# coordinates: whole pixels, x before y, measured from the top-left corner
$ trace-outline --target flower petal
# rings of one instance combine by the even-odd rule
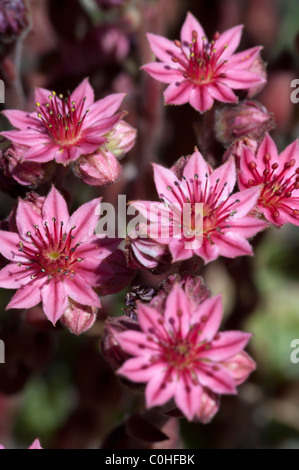
[[[213,99],[209,92],[209,86],[204,85],[202,86],[194,86],[191,90],[189,98],[190,105],[194,107],[195,109],[201,113],[202,113],[210,109],[213,105],[214,100]]]
[[[70,101],[75,101],[75,105],[77,109],[80,108],[82,102],[85,101],[83,110],[84,109],[85,109],[92,105],[94,101],[94,93],[93,89],[90,84],[88,78],[85,78],[77,87],[72,93],[70,99]]]
[[[218,192],[223,189],[221,195],[218,199],[219,203],[220,203],[227,199],[229,195],[233,190],[235,186],[236,180],[236,169],[234,157],[230,157],[228,161],[213,171],[209,179],[211,191],[217,187]]]
[[[239,331],[227,331],[219,333],[218,338],[213,340],[210,344],[210,349],[204,351],[200,353],[199,357],[205,358],[212,361],[223,361],[227,360],[233,356],[237,354],[245,348],[252,335],[248,333],[244,333]]]
[[[178,105],[187,103],[189,101],[190,93],[192,89],[192,86],[188,80],[184,80],[186,81],[180,82],[178,81],[169,85],[164,92],[164,93],[165,104],[174,104]]]
[[[39,303],[41,299],[41,286],[44,281],[43,279],[37,280],[36,279],[18,289],[5,309],[23,309],[23,308],[27,309],[33,307]]]
[[[151,50],[155,54],[157,58],[164,62],[170,62],[172,56],[177,54],[179,49],[175,45],[174,41],[170,41],[170,40],[162,36],[150,33],[147,33],[147,38],[150,44]]]
[[[235,394],[237,393],[234,380],[229,373],[223,366],[217,365],[215,370],[214,364],[202,363],[201,364],[200,368],[197,372],[197,377],[200,383],[204,387],[206,387],[215,393],[224,394]]]
[[[199,384],[195,385],[192,383],[190,379],[188,381],[182,377],[181,377],[176,384],[175,389],[175,401],[178,407],[188,419],[190,422],[194,417],[199,410],[202,396],[202,388]]]
[[[214,48],[221,57],[222,61],[226,59],[233,54],[239,45],[241,38],[243,27],[243,25],[238,25],[227,30],[221,34],[214,44]]]
[[[43,219],[50,223],[52,220],[54,217],[58,223],[63,222],[65,226],[69,220],[69,215],[67,205],[64,198],[56,188],[53,185],[50,191],[44,202],[42,209]]]
[[[156,406],[160,406],[168,402],[173,396],[175,392],[175,389],[177,385],[175,381],[169,381],[165,376],[165,372],[160,369],[151,379],[148,383],[145,391],[146,407],[149,408]]]
[[[208,342],[212,340],[218,331],[222,320],[222,313],[223,311],[221,294],[214,297],[206,299],[204,302],[199,305],[197,310],[192,314],[191,319],[191,324],[201,323],[201,329],[202,333],[199,338],[199,341],[205,340]]]
[[[191,307],[187,296],[183,290],[176,284],[172,289],[170,293],[167,298],[166,303],[164,314],[165,320],[165,327],[170,333],[170,335],[172,331],[180,332],[179,334],[184,338],[188,334],[189,330],[190,320],[190,311]]]
[[[166,63],[158,62],[153,62],[145,65],[141,68],[151,75],[155,79],[163,83],[172,83],[177,81],[181,81],[183,78],[183,72],[180,70],[173,67]]]
[[[66,233],[74,226],[77,228],[73,231],[73,234],[76,238],[76,240],[82,242],[93,235],[94,235],[95,229],[99,219],[101,198],[96,198],[91,201],[80,206],[72,215],[69,219],[68,223],[66,227]]]
[[[48,319],[52,322],[54,326],[59,319],[64,313],[68,305],[68,297],[65,288],[64,284],[60,278],[56,277],[45,283],[41,290],[41,295],[43,307],[44,312]]]
[[[198,21],[193,15],[192,13],[188,12],[185,20],[182,26],[181,31],[181,39],[182,43],[184,42],[188,43],[188,45],[192,43],[193,36],[191,32],[196,31],[198,38],[197,40],[201,50],[202,44],[202,38],[206,36],[204,31],[202,27]]]
[[[220,255],[226,257],[230,258],[234,258],[240,256],[253,256],[252,248],[248,241],[241,236],[237,233],[233,232],[228,232],[223,235],[219,234],[217,237],[212,236],[212,239],[217,245]]]
[[[16,233],[5,231],[0,230],[0,252],[6,259],[10,260],[14,260],[16,255],[18,254],[19,245],[20,239],[19,235]]]
[[[101,303],[98,296],[89,285],[84,282],[84,278],[77,273],[76,273],[72,279],[66,276],[63,281],[65,290],[68,296],[77,302],[83,305],[87,305],[93,307],[101,307]]]

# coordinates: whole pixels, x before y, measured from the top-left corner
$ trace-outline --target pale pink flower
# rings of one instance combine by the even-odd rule
[[[109,95],[101,100],[94,102],[94,91],[86,78],[70,95],[65,98],[63,96],[42,88],[37,88],[35,94],[37,113],[32,113],[16,110],[7,110],[3,112],[17,130],[1,132],[4,136],[14,142],[29,147],[22,157],[24,161],[46,162],[52,160],[66,165],[75,160],[82,154],[89,154],[95,151],[102,145],[107,142],[106,134],[112,130],[122,117],[121,113],[115,114],[125,96],[123,93]]]
[[[168,245],[174,261],[179,261],[190,258],[194,255],[200,256],[207,263],[221,256],[232,258],[239,256],[252,255],[252,249],[247,239],[255,235],[266,227],[266,222],[247,215],[256,205],[260,192],[260,187],[243,190],[231,195],[234,188],[236,179],[236,172],[234,159],[230,159],[214,171],[196,149],[194,153],[189,159],[182,170],[182,179],[178,179],[173,171],[154,163],[154,175],[156,188],[159,196],[163,202],[157,203],[150,201],[136,201],[132,203],[149,222],[148,231],[151,237],[159,243]]]
[[[291,223],[298,226],[299,224],[299,152],[298,139],[291,143],[279,156],[275,144],[268,133],[255,154],[250,148],[244,146],[241,158],[239,177],[239,186],[241,189],[259,187],[261,188],[261,192],[257,202],[257,209],[268,221],[277,226],[281,226],[287,223]]]
[[[147,407],[161,406],[173,399],[178,407],[189,420],[196,419],[208,420],[207,415],[213,415],[215,411],[215,397],[213,406],[207,403],[207,392],[218,395],[237,393],[236,386],[240,383],[231,361],[234,363],[236,355],[242,353],[250,338],[250,334],[237,331],[230,331],[218,333],[222,317],[222,306],[220,296],[207,299],[196,307],[193,302],[189,302],[188,297],[180,287],[175,286],[167,299],[164,313],[162,314],[149,306],[139,303],[137,316],[141,331],[131,330],[119,333],[115,331],[115,338],[122,349],[133,357],[125,361],[117,372],[133,382],[146,383],[145,397]],[[251,358],[248,362],[248,372],[256,368]],[[206,407],[213,411],[205,411]]]
[[[211,108],[215,100],[223,102],[237,102],[237,97],[233,91],[240,89],[245,90],[266,81],[263,77],[249,70],[262,48],[256,47],[234,54],[240,42],[242,31],[242,25],[234,27],[221,34],[215,33],[212,41],[208,42],[203,28],[192,14],[188,13],[181,30],[181,40],[171,41],[163,37],[151,33],[147,34],[151,49],[160,61],[147,64],[142,67],[154,78],[169,85],[164,93],[166,104],[183,104],[188,102],[197,110],[202,113]]]
[[[94,233],[98,218],[95,211],[101,199],[95,199],[81,206],[70,217],[64,198],[53,186],[48,196],[44,199],[41,210],[35,210],[32,204],[23,200],[19,200],[16,216],[17,232],[0,231],[0,253],[12,262],[0,271],[0,287],[18,290],[6,308],[30,308],[42,301],[44,312],[49,319],[54,325],[67,309],[69,298],[76,302],[95,308],[100,307],[100,300],[92,288],[101,284],[101,279],[113,274],[112,270],[106,264],[103,268],[102,262],[116,247],[118,241],[114,239],[100,239]]]

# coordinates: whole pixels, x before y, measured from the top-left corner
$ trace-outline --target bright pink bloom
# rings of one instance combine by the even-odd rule
[[[299,224],[299,152],[298,139],[291,143],[279,156],[275,144],[269,135],[266,136],[255,154],[248,147],[244,146],[241,158],[239,177],[239,185],[241,189],[246,188],[251,188],[259,186],[261,190],[257,205],[258,211],[270,222],[277,226],[281,226],[287,223],[291,223],[298,226]]]
[[[35,97],[38,114],[15,110],[7,110],[3,112],[17,130],[7,131],[1,134],[16,143],[29,147],[29,149],[24,153],[23,160],[39,162],[46,162],[55,159],[59,163],[66,165],[75,160],[82,154],[89,154],[95,151],[102,145],[107,142],[106,134],[112,130],[122,117],[121,113],[115,114],[121,104],[125,94],[121,93],[109,95],[103,99],[94,102],[94,91],[86,78],[70,95],[65,98],[61,95],[57,96],[55,92],[40,88],[36,88]]]
[[[76,302],[92,307],[100,307],[100,300],[92,288],[101,284],[102,277],[106,280],[108,275],[113,275],[108,266],[103,267],[102,262],[116,247],[118,241],[114,239],[100,240],[94,233],[98,218],[95,211],[101,199],[95,199],[81,206],[70,217],[64,198],[53,186],[48,196],[44,199],[41,211],[35,210],[33,205],[29,202],[20,200],[17,209],[16,220],[18,232],[0,231],[0,253],[12,262],[0,271],[0,287],[18,290],[10,302],[7,308],[30,308],[42,301],[44,312],[49,319],[54,325],[67,309],[69,298]]]
[[[231,195],[235,185],[236,177],[235,161],[230,158],[226,163],[214,170],[209,166],[197,149],[186,163],[182,173],[182,179],[178,179],[173,171],[158,165],[154,164],[154,174],[157,191],[163,202],[135,201],[133,204],[150,223],[148,228],[150,236],[159,243],[168,245],[174,261],[178,261],[190,258],[194,255],[200,256],[207,263],[221,256],[232,258],[245,255],[252,255],[252,248],[247,240],[266,227],[266,222],[247,215],[256,205],[260,192],[260,188],[250,188]]]
[[[125,362],[117,372],[133,382],[146,383],[145,397],[147,407],[160,406],[173,399],[178,407],[189,420],[200,418],[204,419],[207,413],[202,410],[206,405],[206,390],[217,395],[237,393],[236,386],[239,382],[235,377],[234,367],[231,363],[238,354],[242,353],[250,338],[250,334],[237,331],[230,331],[218,333],[222,316],[222,306],[220,296],[207,299],[196,307],[193,302],[189,302],[188,297],[180,287],[175,286],[168,297],[163,314],[144,304],[139,303],[137,316],[141,332],[131,330],[115,334],[116,339],[122,349],[133,357]],[[254,370],[254,362],[250,359],[250,370]]]
[[[169,84],[164,94],[166,104],[183,104],[188,102],[197,110],[202,113],[211,108],[215,99],[222,102],[237,102],[237,97],[232,89],[247,89],[264,82],[264,78],[249,70],[262,48],[256,47],[234,54],[240,42],[242,31],[241,25],[232,28],[221,34],[215,33],[213,40],[209,43],[202,27],[191,13],[188,13],[181,30],[181,40],[171,41],[161,36],[151,34],[147,35],[152,51],[161,62],[153,62],[142,66],[152,77],[164,83]]]

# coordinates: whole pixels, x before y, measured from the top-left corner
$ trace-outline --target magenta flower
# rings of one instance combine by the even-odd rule
[[[287,223],[291,223],[298,226],[299,224],[299,152],[298,139],[291,143],[279,156],[275,144],[268,133],[255,154],[248,146],[244,146],[241,156],[239,179],[239,185],[241,189],[246,188],[261,187],[261,192],[257,204],[258,211],[270,222],[276,226],[281,226]]]
[[[157,191],[163,202],[136,201],[132,203],[149,222],[148,231],[151,237],[161,244],[168,245],[174,261],[178,261],[190,258],[194,255],[200,256],[207,263],[221,256],[232,258],[245,255],[252,255],[252,248],[247,240],[266,227],[266,222],[247,215],[256,205],[260,192],[260,187],[246,189],[231,195],[235,185],[236,177],[236,172],[234,159],[230,159],[225,164],[214,170],[209,166],[197,149],[186,163],[182,171],[182,178],[178,179],[173,171],[154,164],[154,174]]]
[[[30,148],[24,153],[23,160],[39,162],[46,162],[52,160],[66,165],[75,160],[82,154],[89,154],[95,151],[102,145],[108,141],[106,135],[114,128],[122,117],[121,113],[115,114],[125,95],[124,93],[110,95],[94,103],[94,91],[86,78],[70,95],[65,98],[61,95],[57,96],[57,94],[41,88],[37,88],[35,94],[37,113],[29,113],[17,110],[7,110],[3,112],[17,130],[1,132],[4,136],[14,142]]]
[[[112,270],[107,266],[102,266],[102,260],[108,256],[119,242],[115,239],[102,240],[93,234],[98,220],[96,209],[101,199],[95,199],[81,206],[73,215],[69,216],[66,202],[58,191],[53,186],[50,192],[43,202],[41,211],[37,211],[31,203],[20,200],[17,209],[16,220],[18,233],[0,230],[0,253],[12,262],[0,271],[0,287],[18,290],[6,308],[30,308],[42,301],[44,311],[49,320],[55,325],[57,321],[64,313],[68,307],[69,298],[76,302],[92,307],[100,307],[100,300],[92,288],[101,284],[101,279],[112,276]]]
[[[169,85],[164,93],[166,104],[183,104],[188,102],[197,110],[202,113],[211,108],[215,99],[222,102],[237,102],[237,97],[232,89],[248,89],[265,82],[264,77],[248,70],[254,62],[262,47],[256,47],[234,54],[240,42],[242,31],[242,25],[234,27],[221,34],[215,33],[213,40],[209,43],[202,27],[192,14],[188,13],[181,30],[181,40],[171,41],[161,36],[148,33],[147,35],[152,51],[161,62],[154,62],[147,64],[142,67],[154,78]]]
[[[237,394],[236,385],[244,381],[255,366],[254,362],[247,355],[247,373],[239,373],[236,358],[242,353],[250,338],[250,334],[237,331],[218,332],[222,316],[222,306],[220,296],[208,299],[196,307],[194,303],[188,301],[188,297],[180,287],[175,286],[167,299],[165,309],[163,314],[144,304],[139,303],[137,316],[141,331],[131,330],[119,333],[115,332],[116,340],[124,351],[134,357],[125,361],[118,373],[133,382],[146,383],[145,397],[147,407],[161,406],[173,399],[178,407],[189,420],[196,419],[208,420],[207,415],[211,417],[215,413],[216,397],[211,403],[207,403],[208,394]]]

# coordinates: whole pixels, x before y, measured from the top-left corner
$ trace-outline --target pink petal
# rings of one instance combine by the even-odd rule
[[[196,250],[195,251],[196,254],[204,260],[205,264],[214,260],[219,256],[218,248],[217,245],[212,244],[208,239],[204,238],[202,246]]]
[[[161,364],[150,364],[149,358],[143,357],[132,358],[125,361],[123,365],[118,369],[117,373],[125,377],[134,382],[140,383],[147,382],[161,372]]]
[[[190,421],[193,419],[198,410],[200,406],[202,395],[202,388],[199,384],[195,385],[190,381],[192,380],[185,381],[182,376],[178,381],[175,387],[175,401],[178,407],[188,419]]]
[[[43,219],[45,219],[49,224],[53,217],[56,219],[57,223],[64,222],[64,224],[67,224],[69,220],[69,215],[67,205],[63,197],[57,189],[53,185],[50,191],[44,202],[42,210],[43,215]]]
[[[11,130],[13,131],[9,131],[1,132],[1,135],[14,142],[29,147],[36,145],[41,145],[47,142],[48,138],[47,134],[41,134],[37,129],[36,133],[35,131],[15,130]]]
[[[26,240],[32,242],[26,235],[28,231],[35,232],[34,225],[42,226],[42,222],[41,215],[35,210],[34,205],[26,201],[20,199],[18,203],[17,214],[16,218],[19,234]]]
[[[41,286],[44,281],[40,279],[38,280],[34,280],[22,287],[16,292],[7,306],[6,309],[23,309],[23,308],[27,309],[33,307],[39,303],[41,299]]]
[[[172,289],[170,293],[167,298],[166,303],[164,315],[165,319],[165,327],[170,333],[175,331],[180,333],[183,338],[186,337],[189,331],[190,319],[190,311],[191,307],[187,296],[182,289],[176,284]]]
[[[99,219],[101,198],[96,198],[89,202],[82,205],[74,212],[70,218],[66,228],[67,233],[73,226],[77,226],[73,233],[76,238],[76,241],[82,242],[93,235],[97,224]]]
[[[200,322],[202,324],[201,329],[202,333],[199,338],[199,341],[202,341],[203,339],[208,342],[212,340],[218,331],[222,320],[222,313],[223,311],[221,294],[214,297],[206,299],[203,303],[201,303],[191,317],[191,324],[196,324]]]
[[[219,333],[219,337],[213,340],[210,344],[210,349],[204,351],[200,353],[200,357],[208,359],[212,361],[223,361],[227,360],[233,356],[237,354],[245,348],[252,335],[248,333],[244,333],[239,331],[226,331],[222,333]]]
[[[223,235],[218,235],[217,238],[213,236],[212,239],[217,244],[220,255],[226,257],[230,258],[234,258],[240,256],[253,256],[252,248],[248,241],[238,234],[238,233],[228,232]]]
[[[115,93],[109,95],[102,99],[97,101],[90,107],[89,112],[86,117],[85,120],[86,123],[90,123],[92,121],[96,118],[96,120],[111,117],[118,110],[122,103],[127,93]]]
[[[229,69],[223,68],[223,72],[225,73],[226,77],[221,79],[221,82],[230,88],[237,89],[245,89],[250,88],[255,85],[266,82],[266,80],[258,75],[252,72],[247,71],[238,69]]]
[[[21,286],[30,282],[30,275],[24,266],[20,266],[16,263],[10,263],[1,270],[0,271],[0,287],[8,289],[17,289],[21,287]]]
[[[214,47],[219,55],[221,54],[220,58],[222,61],[226,59],[233,54],[239,45],[241,38],[242,33],[243,25],[238,25],[227,30],[221,34],[214,44]]]
[[[77,109],[80,108],[82,101],[85,100],[84,106],[83,109],[86,109],[94,103],[94,93],[93,89],[89,83],[89,82],[88,78],[85,78],[77,87],[72,93],[70,99],[71,101],[75,101],[75,105]]]
[[[182,82],[176,82],[169,85],[164,92],[164,97],[166,105],[167,104],[174,104],[179,105],[187,103],[189,101],[190,93],[192,89],[192,86],[188,80],[186,80]]]
[[[183,78],[183,72],[173,67],[168,64],[160,62],[153,62],[140,67],[148,73],[155,79],[163,83],[167,83],[169,84],[177,81],[181,81]]]
[[[277,148],[273,140],[268,133],[267,133],[264,139],[258,149],[256,156],[257,163],[259,172],[260,172],[261,174],[265,167],[265,162],[264,158],[267,153],[271,156],[271,164],[276,163],[280,163],[280,160],[278,156]]]
[[[36,88],[35,91],[35,103],[39,102],[42,105],[44,105],[50,101],[49,96],[53,94],[52,93],[50,90],[43,88]]]
[[[85,283],[83,278],[76,272],[74,276],[71,280],[67,275],[64,279],[65,290],[68,296],[77,302],[83,305],[87,305],[93,307],[102,307],[98,296],[89,285]]]
[[[210,109],[213,105],[214,101],[212,97],[209,93],[209,87],[205,85],[199,86],[201,85],[197,86],[194,86],[191,90],[189,98],[190,105],[194,107],[195,109],[201,113],[202,113]]]
[[[241,351],[241,352],[232,357],[228,361],[221,362],[221,365],[227,369],[237,385],[241,384],[247,379],[251,372],[256,369],[256,363],[252,359],[245,351]]]
[[[36,449],[34,450],[40,449],[38,450],[43,449],[41,446],[39,439],[35,439],[31,445],[28,449]]]
[[[235,186],[236,180],[236,169],[234,157],[230,157],[228,161],[213,171],[209,179],[211,191],[213,192],[213,188],[217,187],[218,191],[224,188],[219,199],[218,198],[219,203],[222,202],[228,198],[230,193],[232,192]]]
[[[194,253],[194,251],[187,241],[186,242],[182,239],[176,239],[174,240],[170,240],[169,243],[169,249],[171,253],[173,262],[183,261],[192,257]]]
[[[141,383],[143,382],[147,382],[153,377],[157,376],[157,373],[161,373],[161,364],[150,364],[149,359],[143,356],[141,357],[136,357],[129,359],[118,369],[117,374],[122,375],[133,382],[137,382]]]
[[[201,363],[200,370],[197,370],[197,377],[199,381],[202,386],[206,387],[215,393],[220,394],[235,394],[237,393],[234,380],[226,369],[222,367],[217,365],[217,370],[215,370],[214,365],[210,365],[206,363]]]
[[[121,241],[117,238],[101,238],[96,235],[90,237],[77,248],[76,252],[79,257],[86,258],[94,258],[98,264],[98,260],[102,260],[113,253],[117,248]],[[73,233],[76,235],[76,232]]]
[[[106,134],[114,128],[118,123],[122,117],[124,113],[117,113],[108,117],[104,117],[100,116],[96,121],[89,125],[88,122],[84,121],[83,130],[81,134],[81,138],[80,142],[84,143],[86,141],[90,143],[96,143],[96,139],[98,141]]]
[[[180,183],[175,175],[171,170],[157,164],[153,163],[154,177],[155,184],[159,197],[164,198],[168,201],[174,204],[182,204],[183,202],[182,197],[176,187],[176,184],[180,184]]]
[[[211,97],[216,100],[222,102],[230,102],[235,103],[239,100],[238,99],[234,92],[228,86],[218,82],[213,83],[215,84],[209,84],[208,87],[208,91]]]
[[[233,217],[234,219],[238,219],[247,215],[256,205],[260,194],[261,188],[260,186],[256,186],[251,188],[245,189],[234,194],[227,199],[225,206],[232,204],[231,210],[236,212]]]
[[[278,160],[280,165],[282,169],[286,163],[293,159],[296,161],[295,166],[298,167],[299,165],[299,148],[298,139],[295,140],[295,141],[288,145],[284,151],[279,155]],[[289,175],[287,176],[291,176],[294,172],[294,168],[292,166],[289,170]]]
[[[3,256],[9,260],[14,260],[16,255],[18,254],[19,245],[20,239],[19,235],[16,233],[5,231],[0,230],[0,252]]]
[[[174,41],[171,41],[164,37],[151,33],[147,33],[147,38],[150,44],[151,50],[155,54],[157,58],[164,62],[170,62],[172,55],[178,55],[179,49],[175,46]]]
[[[18,110],[5,110],[1,112],[9,120],[12,125],[18,129],[23,129],[23,128],[27,129],[29,127],[42,127],[41,122],[36,118],[36,114],[34,113],[30,113]]]
[[[188,161],[185,167],[183,172],[183,176],[189,180],[194,181],[194,178],[196,178],[196,174],[200,182],[205,185],[206,183],[207,175],[209,176],[213,170],[211,168],[202,155],[196,148],[191,157]],[[207,188],[209,188],[209,178],[207,181]]]
[[[156,373],[150,380],[146,387],[145,394],[146,403],[146,407],[149,408],[162,405],[168,402],[173,396],[177,385],[175,381],[169,381],[165,376],[165,372],[160,370],[160,373],[156,372]]]
[[[147,335],[142,332],[134,331],[128,331],[130,330],[120,333],[116,333],[116,339],[122,349],[129,354],[133,356],[150,356],[151,354],[155,354],[159,352],[159,347],[156,343],[152,341],[148,341]]]
[[[253,216],[246,216],[239,219],[230,221],[230,226],[229,231],[232,229],[238,233],[241,236],[245,238],[250,238],[254,236],[259,232],[266,229],[268,226],[267,222],[264,221]]]
[[[65,164],[66,165],[78,159],[82,153],[82,150],[80,145],[75,146],[68,146],[58,150],[55,155],[54,157],[57,163]]]
[[[252,65],[263,48],[261,46],[257,46],[232,55],[229,59],[229,67],[240,69],[249,69]]]
[[[44,163],[55,159],[55,156],[58,149],[58,147],[53,144],[49,143],[48,144],[42,143],[41,145],[37,145],[32,147],[27,151],[24,154],[23,160],[25,161],[29,161],[38,162]]]
[[[167,338],[167,334],[165,330],[164,319],[162,315],[157,311],[153,308],[139,302],[138,307],[138,321],[143,332],[149,335],[153,334],[161,339]]]
[[[181,41],[190,44],[192,43],[192,39],[193,37],[191,32],[196,31],[198,35],[198,39],[197,41],[200,48],[201,50],[202,46],[202,38],[206,36],[204,31],[202,27],[198,21],[192,14],[193,13],[188,12],[185,20],[181,29]]]
[[[59,319],[64,313],[68,305],[68,299],[66,291],[64,284],[59,277],[55,277],[49,281],[42,287],[41,294],[42,301],[43,307],[44,312],[48,319],[52,322],[54,326]]]

